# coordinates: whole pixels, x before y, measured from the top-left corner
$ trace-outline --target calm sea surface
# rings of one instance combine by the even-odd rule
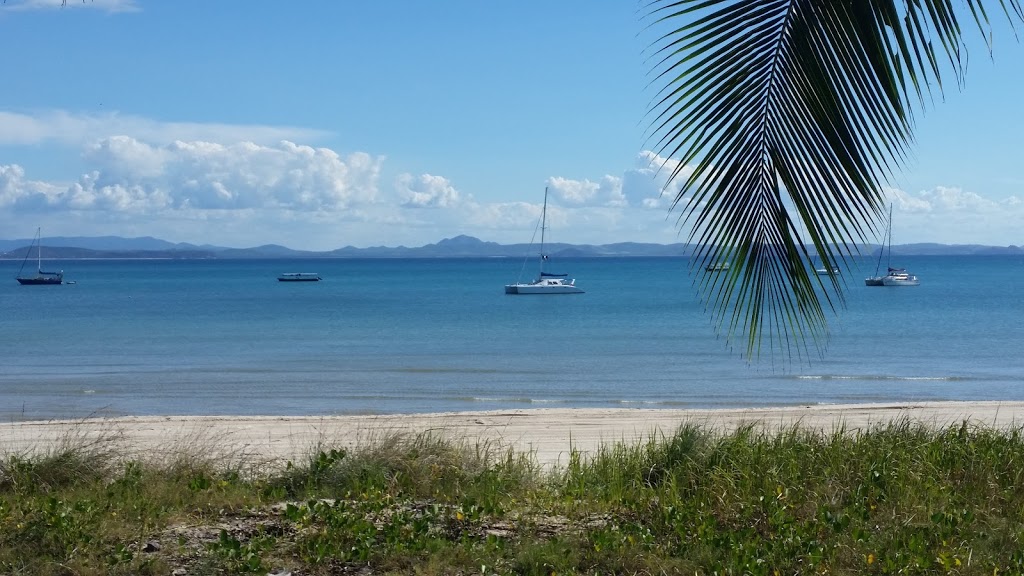
[[[875,267],[867,260],[849,275],[847,308],[831,319],[831,339],[824,358],[790,364],[747,363],[717,337],[692,285],[684,259],[562,259],[554,266],[573,275],[587,294],[572,296],[506,296],[502,285],[516,280],[524,263],[511,259],[248,261],[65,261],[50,264],[75,285],[21,287],[14,279],[21,262],[0,261],[0,419],[9,420],[127,414],[143,415],[396,413],[543,407],[719,407],[933,400],[1024,400],[1024,257],[906,257],[899,261],[923,279],[915,288],[868,288],[862,281]],[[279,283],[277,273],[319,271],[325,281],[314,283]]]

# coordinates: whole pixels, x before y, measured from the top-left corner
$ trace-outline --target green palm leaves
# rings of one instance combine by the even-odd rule
[[[941,90],[941,71],[951,69],[959,80],[966,52],[961,19],[989,34],[988,14],[977,0],[862,0],[655,0],[648,6],[651,28],[662,34],[653,46],[654,85],[660,90],[651,107],[653,137],[659,154],[679,161],[670,178],[686,178],[674,202],[681,224],[693,227],[688,240],[696,247],[691,266],[701,272],[697,283],[716,323],[730,341],[743,336],[748,359],[780,350],[790,357],[824,349],[828,334],[826,311],[842,304],[844,282],[840,275],[819,276],[810,271],[811,244],[826,268],[849,263],[858,243],[874,238],[886,202],[881,185],[901,167],[912,139],[912,108],[923,103],[934,86]],[[1001,11],[1012,20],[1024,18],[1018,0],[1000,0]],[[729,261],[728,271],[708,271],[707,264]]]

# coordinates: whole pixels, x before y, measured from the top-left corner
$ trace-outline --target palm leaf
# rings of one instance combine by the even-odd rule
[[[659,155],[679,160],[669,180],[683,177],[683,169],[692,168],[673,203],[681,225],[690,227],[688,242],[695,246],[691,261],[705,305],[730,344],[742,334],[748,359],[782,350],[789,358],[823,352],[828,339],[828,314],[846,303],[842,275],[817,276],[809,271],[810,244],[828,269],[841,263],[849,275],[858,244],[876,239],[886,202],[882,186],[901,169],[913,137],[913,109],[927,103],[934,89],[942,91],[942,74],[951,69],[961,86],[966,48],[961,22],[965,17],[990,38],[991,26],[981,1],[923,0],[655,0],[646,6],[650,29],[665,30],[652,44],[652,75],[657,94],[651,105],[651,136]],[[997,0],[1010,22],[1024,19],[1019,0]],[[728,273],[706,271],[707,264],[730,261]]]

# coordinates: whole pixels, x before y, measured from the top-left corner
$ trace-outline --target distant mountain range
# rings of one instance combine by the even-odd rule
[[[461,235],[418,247],[378,247],[358,248],[350,246],[328,251],[311,251],[295,250],[279,245],[266,245],[243,249],[169,242],[151,237],[125,238],[113,236],[97,237],[51,237],[42,239],[44,257],[51,259],[114,259],[118,258],[187,259],[344,258],[447,258],[480,257],[522,257],[537,250],[528,244],[501,244],[479,240],[470,236]],[[683,243],[665,244],[623,242],[597,245],[548,244],[546,252],[554,257],[678,257],[690,255],[694,247]],[[1014,246],[954,245],[923,243],[892,246],[893,253],[899,255],[1024,255],[1024,248]],[[24,259],[33,241],[29,239],[0,240],[0,259]],[[862,245],[859,250],[865,255],[876,253],[877,245]]]

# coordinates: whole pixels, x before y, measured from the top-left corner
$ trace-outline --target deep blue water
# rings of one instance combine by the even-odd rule
[[[109,414],[262,414],[303,415],[418,412],[537,407],[719,407],[922,400],[1024,400],[1024,257],[918,257],[899,260],[923,281],[915,288],[868,288],[862,279],[875,269],[872,261],[849,273],[846,308],[830,319],[831,337],[824,357],[790,363],[747,362],[717,336],[695,293],[685,259],[560,259],[556,267],[571,273],[587,294],[571,296],[506,296],[502,285],[516,280],[524,263],[507,259],[251,261],[63,261],[49,266],[63,268],[72,285],[22,287],[14,279],[20,262],[0,261],[0,308],[0,419],[31,419]],[[326,280],[316,283],[279,283],[278,272],[318,271]]]

